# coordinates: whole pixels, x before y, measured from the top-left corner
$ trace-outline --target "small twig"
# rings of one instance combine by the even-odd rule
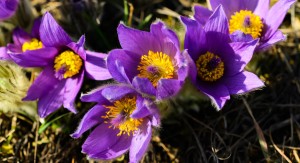
[[[37,149],[38,143],[38,139],[39,133],[38,135],[39,125],[39,120],[36,120],[37,125],[36,128],[35,137],[35,141],[34,156],[34,163],[36,163],[37,155]]]
[[[299,163],[300,161],[300,160],[297,150],[293,150],[293,155],[294,155],[297,162]]]
[[[131,26],[132,24],[132,20],[133,16],[134,6],[133,7],[132,3],[128,3],[129,7],[129,11],[128,24],[126,25]]]
[[[160,138],[157,136],[155,136],[151,139],[158,144],[162,149],[163,147],[163,149],[167,154],[172,161],[178,163],[179,161],[174,154],[173,155],[169,148],[166,147],[165,144],[162,143]]]
[[[269,129],[269,133],[270,139],[273,145],[276,150],[287,162],[292,163],[292,162],[284,153],[284,151],[280,150],[274,142],[272,138],[271,132]]]
[[[259,125],[254,117],[250,107],[248,103],[244,97],[242,97],[243,102],[245,106],[253,121],[259,140],[259,143],[263,151],[263,153],[267,161],[269,162],[270,159],[268,155],[268,148],[265,138],[261,129]]]

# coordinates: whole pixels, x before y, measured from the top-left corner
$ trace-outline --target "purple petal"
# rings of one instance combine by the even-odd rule
[[[34,50],[28,50],[22,53],[18,54],[13,54],[15,53],[10,54],[11,58],[15,61],[14,62],[23,67],[42,67],[46,66],[50,63],[53,62],[55,55],[57,55],[58,51],[56,48],[50,47],[45,47],[40,49]],[[10,49],[10,46],[8,46],[8,49]]]
[[[148,51],[151,50],[155,52],[160,51],[161,51],[160,43],[158,42],[154,36],[154,35],[149,32],[142,31],[126,27],[125,25],[121,24],[120,24],[117,29],[119,41],[121,45],[121,47],[125,50],[133,52],[139,55],[143,55],[148,54]]]
[[[131,117],[135,119],[138,119],[146,117],[150,115],[151,113],[149,109],[147,108],[153,104],[150,104],[154,102],[149,101],[151,100],[146,99],[141,96],[137,96],[137,97],[136,104],[137,102],[136,107],[137,107],[130,116]]]
[[[256,11],[254,12],[262,17],[264,17],[265,14],[268,9],[269,5],[268,4],[269,0],[237,0],[239,1],[233,0],[210,0],[210,3],[214,11],[219,5],[222,5],[227,16],[229,18],[236,12],[241,10],[245,10]]]
[[[86,51],[86,55],[85,70],[87,74],[88,77],[95,80],[105,80],[113,78],[106,67],[106,59],[107,55],[102,53],[93,52],[89,51]]]
[[[157,100],[162,100],[167,98],[171,98],[171,97],[176,95],[180,90],[182,86],[183,82],[175,79],[162,79],[158,81],[157,92],[156,94]]]
[[[138,91],[139,91],[146,94],[155,96],[156,92],[156,91],[154,87],[150,81],[146,78],[135,77],[132,82],[133,87]]]
[[[235,12],[240,10],[240,2],[241,0],[238,1],[234,0],[210,0],[211,8],[212,6],[213,11],[217,9],[221,4],[228,18],[230,18]]]
[[[40,36],[44,46],[50,46],[59,47],[67,45],[72,42],[71,38],[68,35],[60,26],[55,20],[49,12],[46,12],[44,16],[43,17],[42,22],[40,28]]]
[[[186,28],[186,33],[184,43],[184,48],[188,50],[188,52],[193,60],[197,60],[201,54],[203,54],[207,51],[206,46],[206,36],[204,31],[200,24],[196,21],[183,17],[181,17],[182,22],[185,24]]]
[[[8,19],[9,18],[14,15],[14,14],[16,11],[18,7],[19,0],[1,0],[0,3],[0,20]]]
[[[0,60],[11,60],[11,58],[7,53],[7,48],[5,47],[0,47]]]
[[[238,30],[236,31],[231,34],[230,33],[230,38],[232,41],[233,42],[248,42],[253,40],[252,36],[250,34],[246,34],[241,31]]]
[[[102,94],[107,100],[111,101],[115,101],[120,99],[126,95],[129,94],[136,93],[136,91],[132,88],[128,86],[130,85],[120,84],[116,84],[114,85],[110,85],[106,87],[102,90]]]
[[[150,28],[150,32],[153,34],[157,41],[158,42],[161,44],[161,50],[163,53],[166,48],[165,46],[164,48],[165,43],[168,42],[172,43],[173,46],[175,46],[175,48],[179,50],[180,45],[179,40],[175,32],[167,28],[165,24],[163,22],[159,21],[155,22],[157,23],[152,23]],[[167,54],[170,54],[166,52],[164,52]],[[157,50],[159,50],[158,48]]]
[[[287,40],[286,39],[286,37],[281,31],[277,30],[267,41],[263,40],[260,43],[256,49],[256,51],[260,51],[265,50],[269,48],[273,45],[281,41]]]
[[[88,154],[88,155],[92,155],[100,152],[105,150],[109,148],[117,142],[119,138],[117,135],[119,132],[119,130],[111,128],[110,125],[112,124],[108,123],[102,123],[95,128],[88,137],[82,146],[82,152]],[[101,117],[97,117],[100,119],[101,119]]]
[[[110,159],[115,158],[126,152],[130,146],[131,138],[126,136],[127,135],[117,136],[120,130],[111,128],[109,123],[102,123],[102,124],[96,127],[86,140],[82,146],[82,152],[87,154],[90,158],[103,159]]]
[[[213,12],[205,7],[199,5],[195,5],[194,8],[194,17],[203,27],[207,21],[212,14]]]
[[[240,73],[239,73],[231,77],[226,77],[224,80],[228,89],[230,94],[239,94],[248,92],[253,90],[258,89],[264,86],[264,83],[254,74],[250,72],[245,71]]]
[[[11,53],[16,54],[18,54],[23,53],[22,48],[22,46],[19,46],[15,44],[8,43],[7,46],[7,54],[13,54]]]
[[[229,34],[228,21],[225,14],[223,9],[222,6],[219,6],[214,12],[208,20],[204,27],[204,30],[207,32],[221,32],[219,33],[224,34],[224,40],[229,40]]]
[[[83,34],[77,42],[78,46],[83,47],[85,43],[85,34],[84,36]]]
[[[100,104],[99,104],[97,105],[96,105],[92,108],[85,114],[78,127],[76,131],[71,135],[73,138],[77,138],[81,137],[82,134],[96,125],[101,123],[103,122],[103,118],[100,117],[106,114],[107,109],[103,108],[104,107]]]
[[[250,42],[235,42],[230,44],[234,51],[234,54],[228,54],[228,58],[225,63],[226,75],[227,76],[231,76],[236,74],[244,70],[244,68],[250,61],[252,57],[257,44],[258,43],[258,39]]]
[[[106,150],[105,150],[100,153],[94,154],[95,155],[90,155],[91,158],[102,159],[106,160],[109,159],[113,159],[119,157],[126,152],[129,148],[131,144],[132,136],[122,135],[123,136],[118,136],[120,137],[117,143],[112,146]]]
[[[66,79],[66,83],[65,87],[64,98],[63,106],[72,112],[75,113],[77,112],[75,107],[74,105],[75,99],[82,85],[82,84],[84,77],[84,72],[82,71],[74,77]]]
[[[22,45],[26,42],[30,42],[32,38],[29,34],[22,29],[17,27],[17,29],[16,27],[13,31],[13,40],[14,44],[20,47],[22,47]]]
[[[159,127],[161,123],[160,120],[160,114],[158,109],[155,105],[155,108],[153,104],[152,109],[152,114],[153,116],[151,118],[151,125],[157,127]]]
[[[42,20],[42,18],[36,18],[34,21],[31,32],[32,37],[33,37],[40,40],[40,37],[39,30]]]
[[[46,94],[51,90],[53,90],[54,86],[59,84],[57,83],[61,82],[54,76],[54,70],[52,66],[49,66],[44,69],[35,80],[28,90],[27,95],[23,100],[35,100],[41,97],[45,94]]]
[[[78,42],[79,43],[76,43],[72,42],[67,45],[69,48],[73,50],[73,52],[74,52],[80,56],[85,62],[86,58],[86,54],[85,50],[83,46],[84,46],[85,38],[86,37],[82,36],[81,37]]]
[[[143,123],[139,132],[135,135],[134,136],[132,140],[129,152],[130,162],[139,162],[145,153],[150,142],[152,133],[151,127],[151,123],[148,121],[147,121]]]
[[[269,9],[270,4],[270,0],[257,0],[255,9],[253,11],[254,14],[258,15],[262,18],[266,18],[265,17]],[[255,3],[255,1],[251,0],[249,0],[251,1],[247,0],[248,3]]]
[[[115,86],[113,85],[104,85],[92,91],[87,94],[82,95],[81,97],[81,101],[88,102],[95,102],[107,105],[111,103],[107,100],[107,99],[103,97],[102,93],[103,89],[111,86]]]
[[[272,7],[269,11],[266,17],[265,22],[268,27],[267,26],[267,30],[265,34],[266,37],[271,36],[275,33],[282,22],[287,12],[290,8],[296,1],[297,0],[279,0],[276,4],[272,6]]]
[[[227,87],[221,83],[214,83],[216,84],[209,83],[199,82],[198,87],[200,90],[201,91],[209,97],[212,101],[217,110],[220,110],[224,106],[226,101],[230,99],[230,96],[229,91]]]
[[[178,79],[179,81],[183,81],[188,77],[193,81],[195,80],[197,76],[197,72],[195,63],[194,62],[188,53],[187,50],[184,50],[181,54],[179,58],[180,58],[180,61],[178,61],[178,68],[177,73]]]
[[[124,83],[131,83],[132,80],[138,73],[137,67],[140,61],[140,56],[130,52],[119,49],[115,49],[110,52],[107,59],[107,67],[113,78],[119,82]]]
[[[64,98],[64,94],[65,80],[62,80],[51,89],[46,92],[39,98],[38,105],[38,113],[41,118],[43,118],[47,116],[57,110],[62,106]]]

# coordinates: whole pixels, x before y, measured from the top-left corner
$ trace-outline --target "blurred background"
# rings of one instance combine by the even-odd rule
[[[203,162],[300,162],[300,39],[300,2],[296,2],[285,18],[280,29],[287,35],[287,40],[278,44],[267,51],[255,54],[251,62],[245,69],[256,73],[266,84],[266,88],[241,96],[232,96],[223,109],[218,112],[212,107],[210,102],[201,96],[195,89],[188,86],[178,96],[164,104],[161,104],[162,124],[160,128],[153,131],[153,137],[147,153],[141,161],[145,163],[178,162],[194,163]],[[76,41],[82,34],[86,36],[86,49],[106,53],[115,48],[119,48],[116,28],[121,21],[127,25],[142,30],[148,30],[151,23],[158,19],[163,20],[171,29],[175,30],[183,44],[185,30],[178,19],[178,15],[193,16],[192,5],[199,5],[207,6],[207,2],[202,0],[74,0],[20,0],[19,9],[13,18],[0,23],[0,47],[12,41],[11,35],[14,28],[18,25],[29,32],[34,19],[41,16],[47,11],[51,12],[55,18],[71,37]],[[95,104],[76,102],[79,113],[75,115],[62,108],[45,119],[41,119],[36,115],[36,102],[23,103],[21,100],[25,95],[29,85],[39,73],[39,69],[22,69],[9,63],[0,62],[0,162],[128,162],[128,153],[113,161],[96,161],[87,159],[85,155],[81,153],[81,146],[89,132],[85,133],[82,138],[75,140],[69,136],[76,128],[83,115]],[[85,93],[103,84],[113,82],[108,80],[103,82],[87,80],[80,93]]]

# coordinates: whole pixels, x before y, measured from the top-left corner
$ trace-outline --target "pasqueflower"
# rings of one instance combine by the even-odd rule
[[[151,139],[152,131],[151,126],[159,126],[159,116],[155,105],[150,99],[145,98],[129,85],[121,84],[116,84],[112,85],[103,86],[81,97],[81,100],[87,102],[98,102],[95,106],[86,113],[79,125],[78,129],[71,136],[75,138],[80,137],[83,133],[92,128],[95,127],[82,146],[82,152],[87,154],[89,158],[106,160],[109,159],[113,159],[120,156],[129,150],[129,154],[130,162],[137,162],[141,159],[145,152]]]
[[[17,9],[18,8],[19,0],[1,0],[0,3],[0,20],[2,20],[10,18],[12,16],[13,16]]]
[[[41,117],[44,117],[60,108],[62,105],[69,110],[76,113],[76,110],[74,104],[75,98],[81,87],[83,80],[85,74],[94,79],[103,80],[111,78],[110,74],[105,67],[104,54],[95,53],[84,50],[85,37],[83,35],[76,44],[56,22],[49,12],[43,16],[38,33],[35,25],[31,36],[19,29],[14,32],[14,44],[8,45],[7,52],[17,64],[23,67],[40,67],[44,69],[28,90],[27,95],[23,100],[34,100],[38,99],[38,112]]]
[[[181,18],[187,29],[184,44],[195,64],[193,66],[193,75],[196,76],[194,82],[199,90],[210,97],[218,110],[222,108],[227,100],[230,99],[230,95],[237,94],[242,94],[261,87],[264,86],[263,82],[254,74],[243,69],[251,59],[258,40],[254,40],[249,42],[235,42],[231,43],[229,36],[228,21],[222,8],[220,5],[207,21],[204,27],[197,21],[183,17]]]
[[[147,32],[129,28],[120,23],[117,29],[119,39],[122,49],[116,49],[111,51],[107,59],[107,66],[113,78],[117,81],[123,83],[131,84],[138,90],[151,96],[156,96],[157,99],[164,99],[174,95],[179,91],[188,73],[189,56],[186,51],[180,53],[179,42],[175,33],[169,29],[161,22],[151,24],[150,32]]]
[[[229,21],[228,23],[232,41],[249,41],[249,38],[255,39],[259,38],[260,41],[256,50],[261,50],[266,49],[272,45],[276,43],[285,39],[285,37],[282,32],[278,30],[278,29],[291,5],[297,1],[295,0],[280,0],[273,6],[269,10],[270,4],[270,0],[210,0],[210,5],[214,11],[219,5],[223,6],[225,13]],[[212,13],[212,11],[200,6],[194,6],[195,13],[194,18],[203,25],[204,25],[207,20]]]

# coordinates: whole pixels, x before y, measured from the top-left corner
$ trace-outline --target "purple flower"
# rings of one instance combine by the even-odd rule
[[[291,6],[297,0],[280,0],[273,6],[269,9],[270,4],[270,0],[210,0],[210,5],[214,11],[219,5],[222,5],[224,9],[226,15],[229,20],[229,28],[231,36],[232,41],[249,41],[249,37],[255,38],[261,38],[256,50],[263,50],[268,48],[272,45],[280,41],[285,40],[285,37],[282,32],[278,30],[278,28],[282,22],[288,10]],[[212,13],[212,11],[200,6],[195,6],[195,13],[194,17],[200,24],[204,25],[207,20]]]
[[[75,98],[81,87],[83,80],[85,74],[94,79],[101,80],[112,78],[111,77],[105,66],[104,54],[86,51],[84,49],[85,36],[82,36],[77,43],[74,43],[66,33],[56,22],[50,13],[46,13],[43,18],[38,29],[39,24],[34,26],[32,34],[30,35],[18,29],[14,31],[14,44],[7,45],[8,53],[16,63],[23,67],[40,67],[44,69],[28,90],[27,95],[23,100],[34,100],[38,99],[38,112],[41,117],[44,117],[60,108],[62,105],[69,110],[76,113],[76,110],[74,104]]]
[[[52,48],[44,47],[40,39],[39,29],[40,27],[41,22],[41,18],[39,18],[35,20],[30,34],[26,32],[22,29],[18,27],[13,30],[13,44],[8,44],[6,48],[8,53],[6,57],[2,57],[1,59],[8,60],[12,60],[21,66],[26,66],[27,63],[22,62],[22,57],[27,55],[31,55],[30,53],[34,52],[35,51],[41,53],[41,54],[45,54],[49,52],[55,51],[55,48]],[[19,54],[24,54],[22,55],[17,55]],[[42,55],[41,56],[37,56],[40,57],[44,55]],[[32,59],[35,60],[35,58]]]
[[[162,22],[152,23],[150,28],[150,32],[141,31],[129,28],[121,24],[117,28],[119,40],[122,48],[113,50],[109,53],[107,60],[108,69],[115,80],[122,83],[132,84],[134,88],[143,93],[152,96],[156,96],[157,99],[163,99],[175,95],[180,89],[188,73],[189,56],[186,51],[180,53],[179,42],[175,33],[167,28]]]
[[[2,20],[10,18],[12,16],[13,16],[17,9],[18,8],[19,0],[1,0],[0,3],[0,20]]]
[[[92,128],[96,127],[90,134],[82,146],[82,152],[87,154],[90,158],[107,160],[115,158],[120,156],[129,150],[130,162],[137,162],[141,159],[145,152],[151,139],[152,132],[151,127],[159,125],[159,117],[158,110],[151,100],[141,97],[143,96],[135,91],[131,86],[123,84],[115,84],[101,87],[88,94],[81,97],[81,100],[87,102],[98,102],[95,106],[87,112],[80,123],[78,128],[71,136],[74,138],[79,138],[83,133]]]
[[[254,40],[249,42],[236,42],[230,43],[228,24],[226,16],[221,6],[219,6],[207,21],[204,27],[197,21],[183,17],[181,18],[187,29],[185,40],[185,46],[195,63],[193,66],[194,71],[193,74],[197,88],[209,97],[210,97],[218,110],[222,108],[227,100],[230,99],[230,95],[237,94],[242,94],[261,87],[264,86],[263,82],[254,74],[243,69],[251,59],[258,40]]]

